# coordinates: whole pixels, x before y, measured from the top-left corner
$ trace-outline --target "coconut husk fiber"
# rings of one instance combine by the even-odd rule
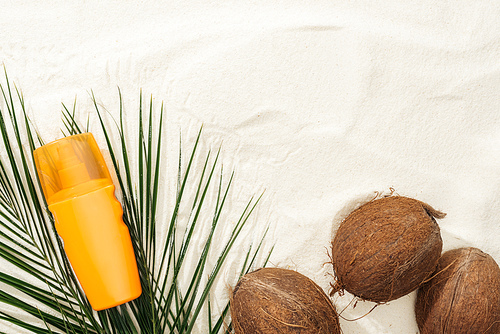
[[[332,293],[345,290],[362,299],[380,303],[387,302],[401,297],[413,291],[434,272],[442,250],[442,241],[439,228],[434,218],[443,218],[445,214],[435,210],[429,205],[417,200],[400,196],[392,196],[374,200],[363,205],[349,214],[347,218],[342,221],[332,243],[332,262],[336,280],[332,285],[333,289]]]
[[[415,309],[418,326],[422,334],[496,334],[500,333],[500,268],[491,256],[476,248],[462,248],[445,252],[440,259],[435,275],[419,289]]]
[[[276,268],[263,268],[243,276],[237,284],[232,294],[230,309],[234,331],[238,334],[272,334],[277,333],[286,334],[290,333],[299,334],[334,334],[341,333],[338,316],[335,308],[326,294],[320,287],[307,277],[295,271]]]

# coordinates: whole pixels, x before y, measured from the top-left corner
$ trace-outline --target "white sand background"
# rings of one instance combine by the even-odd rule
[[[326,252],[339,221],[355,206],[392,187],[401,195],[417,198],[448,214],[440,222],[445,249],[469,245],[478,247],[500,261],[500,114],[500,1],[364,1],[153,1],[4,1],[0,7],[0,63],[4,64],[11,80],[23,91],[29,113],[46,141],[59,138],[61,102],[71,105],[76,97],[79,112],[85,115],[92,110],[89,92],[93,90],[99,102],[117,115],[117,85],[125,98],[127,123],[132,129],[136,122],[140,88],[148,99],[151,93],[157,103],[164,101],[170,138],[176,143],[180,130],[188,144],[203,123],[203,149],[216,148],[222,143],[222,162],[237,173],[232,198],[234,208],[265,188],[265,195],[252,223],[256,234],[271,223],[270,243],[277,243],[270,265],[294,269],[312,278],[328,292],[331,270]],[[413,334],[418,332],[413,313],[414,293],[377,308],[357,322],[340,320],[344,333],[386,333]],[[342,315],[349,320],[358,317],[370,310],[374,304],[360,301],[355,309],[348,306]],[[350,295],[333,299],[340,310],[352,300]],[[0,322],[0,332],[19,333],[17,328]],[[176,180],[166,176],[162,177],[167,193]],[[96,129],[96,139],[104,146],[103,136]],[[232,256],[238,258],[242,246]],[[11,271],[9,266],[3,265],[2,270]]]

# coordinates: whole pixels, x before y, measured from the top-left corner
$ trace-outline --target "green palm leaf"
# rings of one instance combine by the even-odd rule
[[[5,72],[5,84],[0,86],[3,102],[0,106],[0,140],[6,155],[0,162],[0,257],[22,273],[22,277],[0,272],[0,302],[26,313],[26,317],[16,317],[0,307],[0,319],[36,333],[192,333],[199,320],[207,324],[209,333],[231,333],[231,326],[228,319],[229,301],[219,310],[213,310],[211,292],[221,279],[221,270],[261,197],[251,198],[228,233],[223,233],[228,196],[234,179],[234,172],[226,175],[220,163],[220,150],[206,153],[201,167],[196,166],[200,156],[201,128],[185,161],[183,144],[180,140],[176,179],[177,183],[176,198],[169,218],[165,219],[158,211],[160,202],[166,202],[161,193],[160,177],[166,170],[163,158],[163,129],[164,115],[163,104],[156,113],[152,97],[146,104],[140,94],[139,120],[135,134],[137,141],[135,150],[130,148],[130,136],[126,134],[122,95],[119,90],[119,119],[115,120],[100,107],[92,93],[95,110],[117,180],[124,221],[129,229],[137,260],[143,293],[140,297],[124,305],[98,312],[93,311],[78,283],[64,252],[63,245],[56,233],[53,218],[49,213],[37,180],[31,153],[37,147],[45,143],[28,119],[23,95],[9,80]],[[76,99],[72,107],[62,106],[63,135],[72,135],[89,131],[89,118],[83,127],[78,120]],[[265,233],[255,248],[249,247],[239,271],[241,275],[258,266],[266,266],[270,253],[262,259]],[[188,264],[194,258],[195,266]]]

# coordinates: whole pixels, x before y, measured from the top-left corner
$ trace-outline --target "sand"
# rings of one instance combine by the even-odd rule
[[[232,201],[234,209],[253,194],[266,191],[252,224],[255,232],[272,225],[268,243],[277,243],[270,263],[274,266],[297,270],[328,290],[331,272],[326,252],[340,220],[352,209],[381,192],[396,192],[425,202],[448,214],[440,223],[445,250],[461,246],[476,246],[500,261],[500,130],[500,19],[499,1],[384,1],[312,1],[307,5],[301,1],[184,1],[180,2],[92,1],[28,1],[3,3],[0,15],[0,63],[4,64],[11,80],[22,89],[33,122],[47,141],[59,138],[61,102],[72,106],[76,95],[79,112],[93,114],[89,93],[92,89],[101,104],[117,115],[118,86],[125,97],[127,124],[135,126],[140,88],[146,96],[153,95],[156,103],[164,102],[170,139],[177,143],[179,130],[188,144],[203,123],[203,149],[222,147],[222,161],[227,168],[237,171]],[[413,314],[414,293],[377,308],[358,322],[340,321],[345,333],[392,333],[413,334],[418,331]],[[353,319],[367,313],[375,304],[360,301],[353,310],[349,294],[333,300],[346,319]],[[14,328],[0,322],[0,331],[18,333]],[[229,268],[221,289],[232,282]],[[104,147],[102,134],[96,133],[97,140]],[[164,176],[165,185],[176,181]]]

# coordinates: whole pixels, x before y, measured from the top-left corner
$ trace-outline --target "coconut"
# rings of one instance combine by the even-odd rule
[[[434,333],[439,334],[449,333],[474,334],[478,333],[485,334],[500,334],[500,268],[491,256],[476,248],[461,248],[445,252],[440,259],[435,275],[418,290],[415,310],[418,326],[422,334]]]
[[[331,257],[336,280],[332,285],[333,289],[332,293],[347,291],[362,299],[380,303],[387,302],[403,296],[413,291],[434,272],[442,249],[442,241],[439,228],[434,218],[443,218],[445,214],[435,210],[429,205],[417,200],[400,196],[391,196],[373,200],[363,205],[348,215],[341,223],[332,243],[332,252]]]
[[[237,284],[232,294],[230,309],[233,325],[236,334],[253,334],[260,333],[271,334],[275,333],[328,334],[341,333],[337,312],[326,294],[320,287],[307,277],[295,271],[275,268],[263,268],[243,276]]]

